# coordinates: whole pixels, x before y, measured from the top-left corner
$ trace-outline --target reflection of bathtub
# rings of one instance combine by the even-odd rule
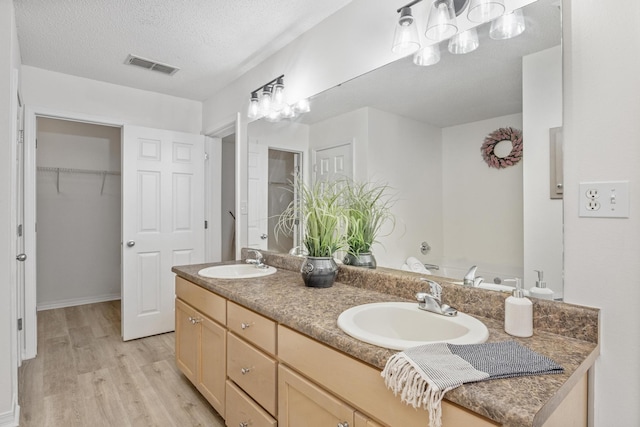
[[[523,271],[522,267],[515,267],[503,265],[495,265],[469,262],[465,260],[442,259],[441,262],[432,262],[435,260],[428,260],[427,263],[435,264],[439,266],[439,270],[431,270],[431,274],[453,279],[455,281],[462,281],[464,277],[472,265],[477,265],[476,277],[480,276],[484,278],[484,282],[488,284],[501,284],[511,286],[515,284],[512,282],[503,283],[505,279],[513,279],[517,277],[523,278]]]

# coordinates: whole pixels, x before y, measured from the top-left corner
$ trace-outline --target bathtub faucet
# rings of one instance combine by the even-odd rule
[[[468,271],[465,275],[463,281],[463,285],[466,286],[473,287],[477,287],[484,281],[483,277],[480,276],[476,277],[476,274],[477,266],[473,265]]]

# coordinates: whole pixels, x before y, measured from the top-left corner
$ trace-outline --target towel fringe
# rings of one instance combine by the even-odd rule
[[[402,353],[397,353],[390,358],[381,374],[388,389],[392,390],[395,396],[400,395],[401,401],[417,409],[421,408],[426,409],[429,413],[429,427],[442,427],[442,420],[441,422],[442,411],[441,402],[447,390],[439,390],[425,379],[420,373]]]

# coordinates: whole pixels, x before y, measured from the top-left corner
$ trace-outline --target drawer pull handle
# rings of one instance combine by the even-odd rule
[[[192,317],[189,317],[188,320],[189,320],[191,324],[195,325],[201,322],[201,319],[196,318]]]
[[[245,375],[251,371],[251,368],[241,368],[241,374],[244,375]]]
[[[337,425],[337,427],[349,427],[349,423],[345,421],[343,422],[339,422]]]
[[[240,422],[239,425],[239,427],[249,427],[249,424],[246,422]]]
[[[252,323],[243,323],[245,322],[241,323],[241,329],[245,330],[252,326]]]

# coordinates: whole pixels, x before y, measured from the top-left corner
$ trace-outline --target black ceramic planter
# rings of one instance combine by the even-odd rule
[[[332,286],[335,281],[338,271],[338,266],[332,257],[307,257],[301,268],[301,274],[306,287],[327,288]]]

